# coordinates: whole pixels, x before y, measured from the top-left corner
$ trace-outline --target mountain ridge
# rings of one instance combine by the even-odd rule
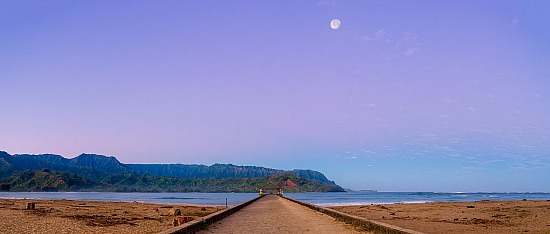
[[[18,154],[12,155],[0,150],[0,178],[11,187],[21,190],[39,190],[38,187],[26,188],[16,184],[25,184],[24,179],[38,180],[29,175],[33,175],[40,180],[52,180],[57,177],[57,181],[63,181],[62,176],[81,179],[74,181],[94,181],[94,186],[100,184],[104,190],[107,186],[111,190],[134,191],[171,191],[167,184],[180,186],[178,191],[201,191],[200,187],[189,188],[189,186],[200,182],[206,187],[205,191],[250,191],[252,187],[246,180],[253,179],[255,187],[262,181],[269,181],[273,182],[273,178],[278,178],[282,175],[290,176],[301,184],[302,188],[287,187],[293,191],[343,191],[343,189],[334,182],[329,180],[319,171],[298,169],[292,170],[282,170],[256,166],[241,166],[230,164],[214,164],[209,166],[196,164],[123,164],[116,157],[84,153],[69,159],[57,154]],[[83,186],[74,186],[68,185],[62,188],[66,190],[70,188],[74,189],[94,187],[87,184]],[[222,189],[209,188],[213,184],[218,184]],[[50,170],[59,173],[54,176],[48,174]],[[279,181],[282,185],[286,186],[287,182]],[[54,188],[42,186],[49,191]],[[232,184],[226,186],[221,182]],[[164,183],[163,187],[157,183]],[[134,184],[126,182],[131,180]],[[143,182],[144,178],[148,183]]]

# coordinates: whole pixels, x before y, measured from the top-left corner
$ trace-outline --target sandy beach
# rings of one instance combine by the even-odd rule
[[[422,232],[429,233],[544,233],[550,233],[550,201],[480,201],[476,202],[446,202],[411,204],[373,205],[331,207],[329,208],[350,214]]]
[[[1,199],[0,201],[0,233],[142,233],[155,233],[172,228],[172,218],[169,214],[171,209],[180,209],[183,215],[198,218],[220,210],[225,207],[200,206],[175,204],[154,204],[123,202],[103,202],[64,200]],[[427,233],[550,233],[550,201],[480,201],[478,202],[448,202],[407,204],[344,206],[330,208],[354,215]],[[34,202],[36,206],[34,210],[26,210],[26,204],[30,202]]]
[[[175,204],[154,204],[119,202],[101,202],[66,200],[42,200],[20,199],[0,199],[0,233],[155,233],[173,228],[172,219],[169,215],[170,209],[180,209],[183,215],[198,218],[225,208],[224,207],[202,206]],[[28,202],[35,202],[35,210],[25,210]]]

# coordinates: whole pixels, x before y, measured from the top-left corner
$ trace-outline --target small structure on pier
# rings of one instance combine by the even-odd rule
[[[279,186],[277,186],[271,183],[264,186],[259,189],[259,196],[263,196],[264,195],[264,191],[270,191],[270,194],[273,194],[273,191],[277,191],[277,195],[282,196],[283,194],[282,188]]]

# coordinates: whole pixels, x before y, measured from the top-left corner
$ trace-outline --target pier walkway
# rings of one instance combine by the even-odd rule
[[[350,225],[340,222],[329,216],[315,211],[275,195],[267,195],[245,207],[241,211],[237,212],[218,222],[209,226],[206,230],[202,230],[199,234],[224,233],[321,233],[368,233],[366,232],[358,232]]]

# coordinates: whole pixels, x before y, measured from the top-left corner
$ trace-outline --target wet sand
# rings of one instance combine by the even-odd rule
[[[196,219],[225,208],[223,207],[183,205],[179,204],[154,204],[119,202],[104,202],[61,200],[4,199],[0,199],[0,233],[116,233],[155,233],[169,229],[173,227],[173,218],[169,215],[170,209],[180,209],[183,216],[191,216]],[[25,210],[28,202],[35,202],[35,210]]]
[[[350,214],[426,233],[546,233],[550,233],[550,201],[481,201],[477,202],[449,202],[409,204],[375,205],[353,206],[329,207],[329,208]]]

